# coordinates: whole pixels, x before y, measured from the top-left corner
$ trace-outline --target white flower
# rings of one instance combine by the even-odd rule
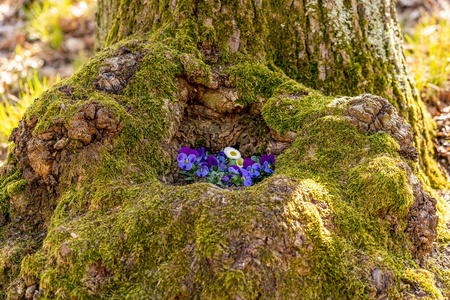
[[[230,147],[226,147],[224,150],[225,155],[230,159],[234,159],[236,160],[242,157],[239,151],[234,148]]]
[[[242,168],[243,166],[243,162],[245,161],[241,158],[237,159],[236,162],[237,166]]]

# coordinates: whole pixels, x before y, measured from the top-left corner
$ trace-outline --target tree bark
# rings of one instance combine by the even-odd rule
[[[385,0],[367,1],[256,1],[221,1],[215,0],[201,1],[176,1],[102,0],[99,3],[97,43],[102,48],[132,35],[161,34],[165,37],[185,34],[200,48],[204,47],[215,49],[220,57],[227,57],[234,52],[243,52],[265,62],[272,62],[279,67],[290,77],[328,94],[337,95],[357,95],[365,92],[377,94],[393,100],[396,106],[403,111],[408,109],[408,102],[400,99],[411,92],[411,86],[406,76],[400,31],[396,16],[394,1]]]
[[[97,43],[100,51],[79,72],[41,95],[11,135],[12,146],[7,165],[0,169],[0,298],[27,299],[33,296],[50,298],[217,299],[342,299],[423,296],[442,298],[450,289],[446,275],[445,236],[449,236],[445,201],[431,197],[430,190],[448,186],[431,156],[432,122],[407,76],[394,2],[389,0],[302,1],[99,0]],[[231,146],[238,148],[245,157],[272,153],[276,155],[276,174],[253,187],[230,190],[205,183],[184,184],[177,163],[178,150],[183,147],[205,146],[212,152]]]
[[[149,35],[156,35],[160,39],[171,37],[186,39],[203,52],[214,53],[211,65],[224,65],[233,63],[233,58],[243,54],[253,58],[260,62],[278,67],[289,77],[327,95],[342,96],[352,96],[367,93],[379,95],[389,100],[403,117],[412,125],[416,145],[420,153],[420,164],[431,180],[434,187],[438,187],[446,182],[429,154],[434,152],[431,138],[435,132],[427,111],[407,75],[401,35],[394,1],[388,0],[364,1],[300,1],[296,0],[276,1],[177,1],[99,0],[97,45],[102,48],[133,35],[144,39]]]

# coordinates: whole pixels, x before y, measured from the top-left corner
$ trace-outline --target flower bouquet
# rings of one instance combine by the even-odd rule
[[[275,158],[273,154],[260,156],[253,156],[243,159],[240,152],[236,149],[231,147],[227,147],[223,150],[214,155],[206,151],[204,147],[197,149],[191,149],[187,146],[180,149],[177,159],[179,168],[181,168],[180,173],[186,176],[185,180],[190,181],[200,181],[206,179],[206,182],[223,186],[250,186],[270,176],[274,171]]]

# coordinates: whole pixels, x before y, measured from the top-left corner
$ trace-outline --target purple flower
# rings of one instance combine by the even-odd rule
[[[219,164],[217,159],[213,156],[209,156],[207,157],[208,165],[209,167],[214,166],[218,166]]]
[[[221,152],[218,152],[216,156],[217,156],[217,159],[219,163],[221,163],[225,161],[227,157],[226,156],[224,152],[223,151],[219,151]]]
[[[206,151],[204,147],[202,145],[199,150],[198,148],[197,150],[199,154],[199,157],[198,155],[196,162],[197,160],[197,163],[205,162],[207,160]]]
[[[263,165],[263,170],[267,173],[274,173],[274,171],[272,169],[272,163],[271,165],[269,161],[265,161]]]
[[[225,161],[219,164],[218,168],[221,172],[225,172],[227,169],[228,160],[226,161]]]
[[[228,170],[230,173],[239,174],[240,167],[239,169],[239,167],[234,165],[230,165],[228,168]]]
[[[265,161],[268,161],[271,165],[275,164],[275,158],[273,154],[269,154],[271,155],[263,155],[260,159],[259,163],[262,165],[263,165]]]
[[[252,184],[251,174],[247,170],[240,168],[239,171],[239,176],[243,179],[245,187],[246,186],[251,186]]]
[[[247,169],[248,167],[253,165],[254,163],[254,161],[250,158],[246,158],[243,163],[243,168]]]
[[[178,164],[181,169],[185,170],[189,170],[192,168],[192,164],[193,164],[196,158],[194,154],[187,155],[184,153],[180,153],[177,158]]]
[[[259,163],[255,163],[252,165],[247,167],[246,170],[250,172],[251,178],[255,178],[259,176],[260,175],[261,165]]]
[[[197,175],[201,177],[204,177],[208,175],[209,171],[209,169],[206,164],[201,164],[197,170]]]
[[[263,169],[266,173],[273,173],[273,166],[275,162],[275,158],[273,154],[269,154],[271,155],[263,155],[260,160],[260,165],[262,165]]]
[[[225,182],[229,182],[233,175],[231,174],[230,174],[223,176],[221,179],[221,181]]]
[[[195,150],[191,149],[188,147],[184,147],[179,150],[180,155],[181,154],[183,153],[187,155],[187,156],[191,155],[195,155],[193,156],[197,157],[199,156],[199,153]]]

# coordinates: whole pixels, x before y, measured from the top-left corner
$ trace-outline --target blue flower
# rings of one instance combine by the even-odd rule
[[[266,173],[273,173],[273,166],[275,163],[275,158],[273,154],[269,154],[271,155],[263,155],[260,160],[260,165],[262,165],[263,169]]]
[[[251,186],[252,184],[251,174],[247,170],[240,168],[239,171],[239,175],[244,182],[244,185],[247,186]]]
[[[221,163],[225,161],[227,157],[223,151],[219,151],[221,152],[218,152],[216,156],[219,163]]]
[[[201,177],[204,177],[208,175],[209,173],[209,169],[205,164],[201,164],[197,170],[197,175]]]
[[[222,182],[226,183],[226,186],[230,187],[232,185],[231,181],[230,181],[233,176],[232,174],[228,174],[228,175],[223,176],[221,179]]]
[[[234,165],[230,165],[228,168],[228,172],[236,174],[240,174],[239,173],[240,168],[239,167]]]
[[[273,154],[269,154],[271,155],[263,155],[260,159],[259,163],[262,165],[263,165],[265,161],[267,161],[273,165],[274,163],[275,165],[275,158]]]
[[[206,151],[204,147],[202,145],[199,150],[198,148],[197,150],[199,154],[199,155],[196,160],[197,163],[199,164],[206,161],[207,159]]]
[[[181,169],[185,170],[189,170],[192,168],[192,164],[193,164],[196,158],[197,157],[193,154],[187,155],[184,153],[180,153],[177,158],[178,164]]]
[[[272,163],[271,165],[269,161],[265,161],[263,165],[263,170],[267,173],[274,173],[274,171],[272,169]]]
[[[229,182],[233,175],[231,174],[230,174],[223,176],[221,179],[221,181],[225,182]]]
[[[222,172],[226,172],[227,168],[228,160],[225,161],[219,164],[218,169]]]
[[[249,173],[250,171],[251,178],[255,178],[259,176],[260,175],[261,165],[259,163],[255,163],[252,165],[247,167],[246,169]]]

